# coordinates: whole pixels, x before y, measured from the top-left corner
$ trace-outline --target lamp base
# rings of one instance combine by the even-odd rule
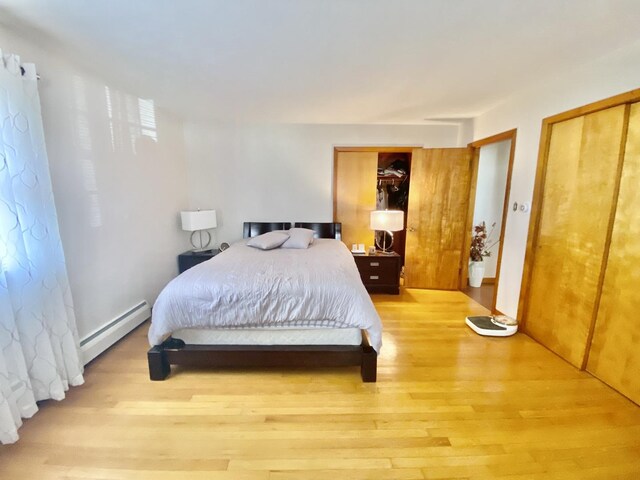
[[[209,237],[206,243],[203,243],[203,236],[202,234],[203,230],[196,230],[198,231],[193,231],[190,238],[190,242],[193,247],[193,252],[202,252],[207,250],[212,238],[210,233],[204,229],[205,234]],[[194,235],[199,232],[199,245],[194,244]]]
[[[380,254],[385,254],[390,255],[394,253],[392,249],[393,245],[393,233],[389,231],[376,231],[375,238],[375,244]],[[387,238],[389,238],[389,242],[387,244]]]

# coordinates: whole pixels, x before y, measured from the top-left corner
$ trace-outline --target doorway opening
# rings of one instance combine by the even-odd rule
[[[379,152],[378,157],[376,203],[376,210],[401,210],[404,215],[404,229],[394,232],[391,238],[392,245],[391,250],[399,254],[401,258],[401,266],[404,268],[405,256],[406,225],[410,179],[411,152]],[[390,236],[389,232],[382,231],[375,233]],[[377,238],[374,243],[378,244]]]
[[[467,295],[493,312],[499,314],[496,306],[504,239],[508,214],[508,205],[516,137],[516,129],[468,144],[473,149],[472,182],[469,201],[468,225],[472,226],[469,236],[461,270],[460,289]],[[471,258],[471,240],[478,226],[485,225],[487,237],[479,259],[477,250],[475,258]],[[478,267],[483,270],[481,278],[478,275]],[[474,260],[482,260],[478,263],[472,263]]]

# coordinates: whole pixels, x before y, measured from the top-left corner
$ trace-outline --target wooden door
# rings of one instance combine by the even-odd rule
[[[591,347],[588,358],[587,370],[640,405],[640,213],[640,109],[640,104],[636,103],[631,106],[628,127],[628,131],[617,205],[603,287]]]
[[[458,288],[463,246],[467,232],[466,224],[469,196],[471,169],[471,150],[466,148],[450,148],[446,149],[415,149],[412,154],[410,191],[408,204],[405,267],[405,286],[415,288],[445,289],[454,290]]]
[[[374,232],[369,228],[370,220],[370,212],[376,209],[376,195],[378,156],[378,152],[336,152],[334,171],[335,190],[334,221],[342,223],[342,240],[350,249],[353,244],[365,243],[365,249],[374,244]]]
[[[527,333],[544,345],[579,368],[583,367],[589,334],[594,316],[617,181],[626,106],[622,105],[553,124],[543,177],[539,225],[534,238],[533,263],[524,316]]]

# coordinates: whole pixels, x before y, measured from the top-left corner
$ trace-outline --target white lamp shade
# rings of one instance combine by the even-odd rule
[[[404,229],[404,212],[401,210],[377,210],[370,213],[370,227],[372,230],[389,231],[400,231]]]
[[[181,214],[182,229],[186,231],[194,231],[211,229],[217,227],[216,210],[200,210],[198,211],[182,211]]]

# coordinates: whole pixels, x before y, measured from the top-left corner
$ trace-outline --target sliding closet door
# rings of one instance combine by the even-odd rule
[[[448,149],[417,149],[412,152],[411,181],[408,204],[405,273],[405,283],[406,287],[458,290],[463,245],[465,241],[471,170],[471,150],[466,148],[450,148]]]
[[[587,366],[587,370],[640,405],[640,213],[640,129],[640,104],[636,103],[631,106],[626,146],[618,200],[607,265],[597,318]]]
[[[364,244],[366,249],[374,243],[374,232],[369,228],[370,222],[370,212],[376,209],[376,196],[378,152],[337,152],[334,168],[335,189],[334,220],[342,223],[342,240],[350,249],[353,244]]]
[[[625,120],[625,105],[560,122],[552,125],[544,179],[539,224],[534,244],[534,257],[528,296],[524,314],[527,333],[579,368],[583,367],[589,334],[595,313],[607,237],[619,171],[621,145]]]

